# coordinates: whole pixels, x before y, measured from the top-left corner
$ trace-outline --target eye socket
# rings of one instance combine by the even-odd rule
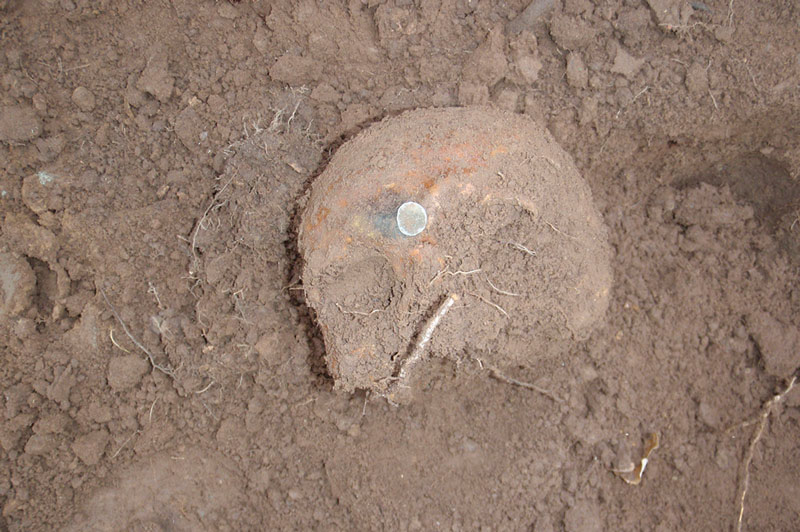
[[[370,316],[387,310],[391,304],[397,282],[395,275],[388,261],[383,256],[371,256],[350,263],[322,278],[326,298],[334,304],[330,311],[352,315],[359,317]]]

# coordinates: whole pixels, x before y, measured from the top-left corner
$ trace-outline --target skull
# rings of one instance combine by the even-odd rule
[[[585,338],[607,309],[611,282],[610,253],[605,230],[588,189],[569,156],[544,129],[524,116],[482,108],[450,108],[411,111],[375,124],[341,147],[314,184],[300,227],[299,248],[304,259],[303,280],[308,305],[313,309],[325,339],[327,366],[338,388],[351,391],[359,387],[390,396],[404,361],[416,348],[447,300],[447,314],[437,321],[426,352],[451,359],[476,358],[499,368],[529,363],[537,357],[566,353],[575,340]]]

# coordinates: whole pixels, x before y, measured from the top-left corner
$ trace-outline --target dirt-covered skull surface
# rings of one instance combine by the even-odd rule
[[[556,353],[564,353],[576,338],[583,338],[606,312],[611,284],[610,253],[606,233],[588,187],[569,156],[542,127],[521,115],[481,108],[415,110],[376,124],[342,146],[315,184],[301,222],[299,246],[305,261],[303,278],[308,304],[314,309],[325,340],[328,367],[338,387],[347,390],[365,388],[393,397],[408,357],[419,356],[420,343],[427,343],[427,354],[454,358],[475,358],[500,368]]]

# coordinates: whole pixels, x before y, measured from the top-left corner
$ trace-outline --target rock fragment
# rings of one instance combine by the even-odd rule
[[[75,89],[72,94],[72,100],[79,109],[84,112],[90,112],[95,108],[96,102],[94,94],[88,89],[86,87],[80,86]]]

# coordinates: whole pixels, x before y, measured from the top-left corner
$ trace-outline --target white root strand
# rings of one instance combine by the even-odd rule
[[[450,294],[443,302],[435,314],[430,318],[413,350],[403,364],[398,376],[400,383],[404,382],[407,378],[409,370],[422,358],[425,348],[442,319],[459,298],[457,294]]]

